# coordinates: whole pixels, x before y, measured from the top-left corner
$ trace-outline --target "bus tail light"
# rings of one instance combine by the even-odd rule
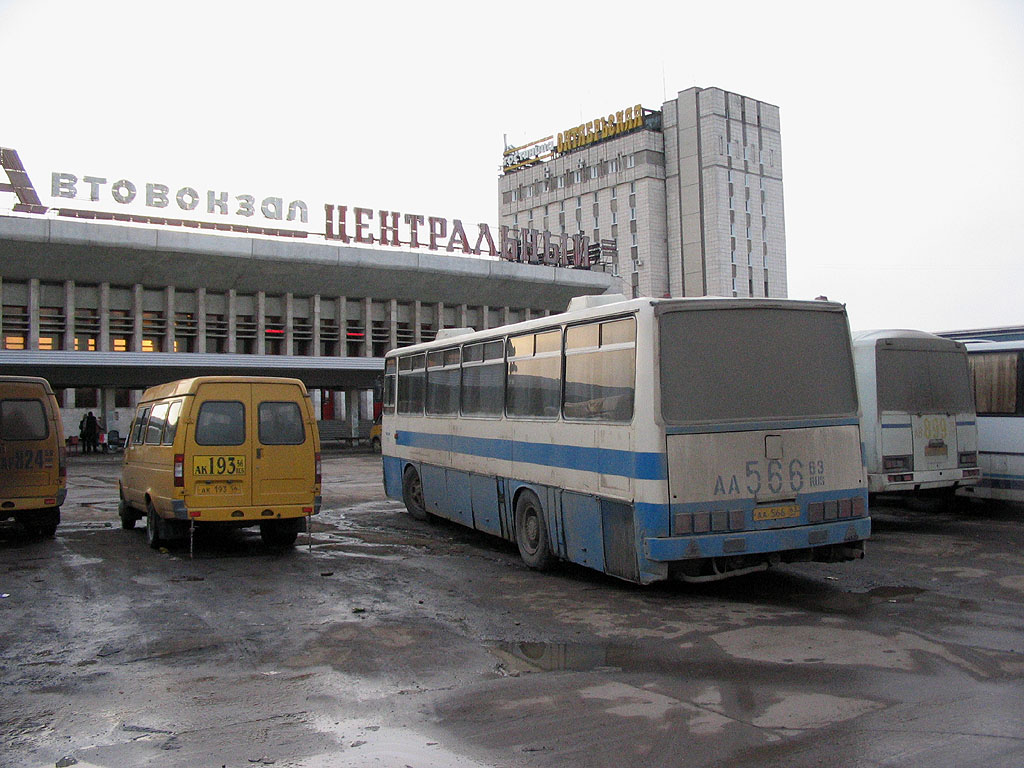
[[[59,478],[66,479],[67,475],[67,448],[61,445],[58,450],[58,474]]]
[[[960,452],[958,458],[958,462],[961,467],[977,467],[977,452]]]
[[[320,452],[315,452],[315,483],[319,486],[322,482],[322,461]]]
[[[909,455],[903,456],[887,456],[883,457],[883,468],[885,472],[896,471],[909,471],[913,469],[913,457]]]
[[[184,454],[175,454],[174,457],[173,476],[174,480],[174,487],[184,487]]]

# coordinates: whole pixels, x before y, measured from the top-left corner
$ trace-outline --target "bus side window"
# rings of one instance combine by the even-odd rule
[[[505,341],[499,340],[466,345],[463,349],[463,360],[461,394],[462,414],[473,416],[501,416],[504,408],[505,365],[504,352]]]
[[[635,378],[635,352],[636,324],[633,318],[575,326],[567,328],[565,346],[565,387],[562,412],[566,418],[621,422],[632,420]]]
[[[182,402],[178,400],[171,403],[169,410],[162,440],[162,445],[172,445],[175,438]]]
[[[168,410],[169,404],[164,401],[153,406],[152,412],[147,426],[145,431],[144,440],[145,444],[160,444]]]
[[[137,445],[141,442],[142,436],[142,431],[148,417],[150,408],[147,406],[138,411],[134,425],[131,434],[131,445]]]
[[[382,406],[384,412],[391,414],[395,412],[397,384],[397,358],[390,358],[385,361],[385,370],[383,400]]]
[[[555,330],[534,334],[527,334],[508,338],[508,368],[506,398],[506,413],[509,417],[558,418],[561,389],[561,330]]]
[[[422,414],[424,410],[425,378],[425,354],[422,353],[399,358],[398,393],[398,412],[402,414]]]
[[[426,413],[434,415],[453,415],[459,412],[460,366],[461,360],[460,350],[458,347],[439,351],[429,352],[427,360],[426,389]]]
[[[977,414],[1015,414],[1019,412],[1018,393],[1018,356],[1016,352],[1006,353],[986,353],[969,355],[969,360],[974,389]]]

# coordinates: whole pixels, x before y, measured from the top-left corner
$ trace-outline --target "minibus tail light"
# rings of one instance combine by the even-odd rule
[[[174,480],[174,487],[184,487],[184,454],[174,454],[174,470],[173,474]]]
[[[322,468],[321,453],[316,451],[315,456],[315,483],[319,485],[322,481]]]
[[[977,467],[977,452],[961,452],[958,457],[960,466],[963,467]]]
[[[67,451],[66,447],[62,446],[58,450],[58,474],[60,478],[66,479],[67,475]]]

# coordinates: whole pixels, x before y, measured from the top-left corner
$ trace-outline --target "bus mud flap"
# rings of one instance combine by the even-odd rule
[[[631,505],[602,499],[601,504],[603,529],[605,569],[606,573],[635,582],[639,581],[634,522],[634,511]]]

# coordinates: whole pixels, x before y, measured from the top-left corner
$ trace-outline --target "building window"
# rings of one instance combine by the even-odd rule
[[[519,200],[519,190],[514,188],[511,192],[511,200],[514,202]]]
[[[611,224],[613,225],[617,224],[617,213],[613,211],[611,214]]]
[[[635,155],[631,154],[626,156],[625,161],[625,168],[631,168],[635,167]]]
[[[632,194],[636,192],[636,183],[634,182],[630,182],[630,193]]]
[[[597,165],[592,165],[589,170],[589,179],[598,179],[598,169]]]
[[[636,233],[632,233],[631,236],[631,246],[633,247],[637,247],[638,245],[638,238]]]
[[[128,310],[114,309],[109,310],[109,328],[111,348],[115,351],[128,351],[131,337],[133,332],[133,321],[131,314]]]
[[[559,189],[564,188],[565,184],[565,177],[561,174],[556,177],[556,187]]]
[[[582,170],[575,170],[573,173],[573,183],[580,183],[582,180]]]
[[[619,162],[617,158],[616,158],[609,161],[608,168],[609,173],[613,173],[619,171]]]
[[[616,187],[613,186],[610,191],[611,193],[611,199],[616,199],[617,195],[617,192]]]
[[[631,206],[630,211],[630,220],[632,221],[636,221],[636,208]]]

